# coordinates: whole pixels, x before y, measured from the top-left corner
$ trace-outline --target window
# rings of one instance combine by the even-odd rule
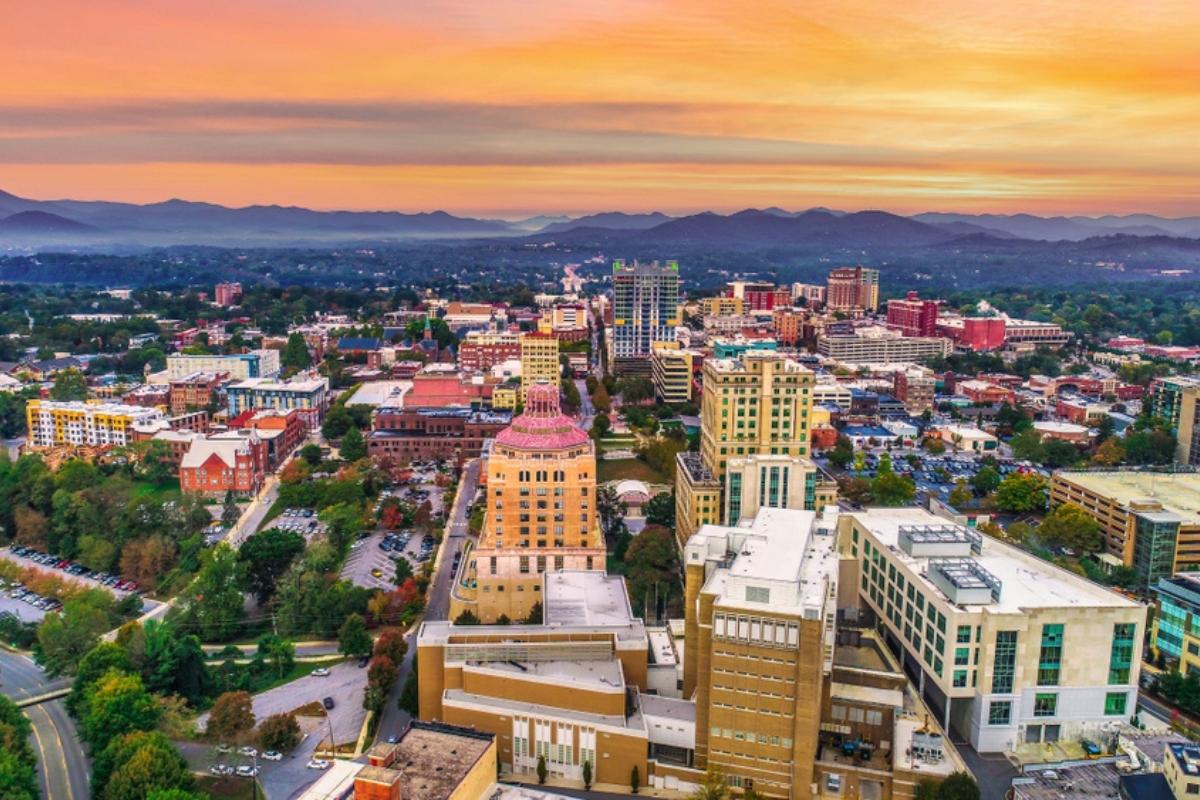
[[[1126,713],[1127,701],[1127,693],[1123,692],[1111,692],[1106,694],[1104,713],[1107,716],[1123,715]]]
[[[966,670],[953,670],[953,686],[956,688],[966,688],[968,671]]]
[[[1129,681],[1134,645],[1134,638],[1136,626],[1134,623],[1119,623],[1114,625],[1114,629],[1110,659],[1109,684],[1123,684]]]
[[[966,647],[957,647],[954,652],[954,664],[957,666],[965,666],[969,664],[970,656],[970,648]]]
[[[1058,624],[1043,625],[1037,682],[1038,686],[1058,686],[1060,676],[1063,638],[1063,624]]]
[[[1050,717],[1055,716],[1057,708],[1057,694],[1053,693],[1039,693],[1035,695],[1034,709],[1033,713],[1034,717]]]
[[[1011,701],[994,701],[989,704],[988,719],[988,725],[1009,725],[1011,717]]]
[[[1017,631],[997,631],[995,644],[991,694],[1012,694],[1018,635]]]

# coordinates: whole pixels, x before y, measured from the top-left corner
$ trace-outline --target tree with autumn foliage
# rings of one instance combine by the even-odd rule
[[[394,663],[398,665],[403,661],[408,649],[408,644],[402,629],[395,627],[391,627],[381,630],[376,638],[373,651],[375,656],[386,656]]]

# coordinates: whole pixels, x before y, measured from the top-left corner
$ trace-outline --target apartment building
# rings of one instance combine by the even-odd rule
[[[839,517],[839,549],[846,562],[841,578],[857,587],[857,604],[875,620],[875,625],[945,729],[957,732],[979,752],[1009,752],[1022,743],[1095,736],[1134,713],[1146,610],[1140,604],[1025,552],[915,507],[844,513]]]
[[[278,350],[260,349],[241,354],[225,355],[197,355],[175,354],[167,356],[167,371],[169,379],[180,379],[198,372],[219,373],[227,373],[232,380],[243,380],[255,378],[276,378],[280,371],[280,356]]]
[[[284,381],[263,378],[242,380],[226,387],[229,416],[238,416],[246,411],[257,410],[299,411],[311,429],[319,424],[328,406],[328,379],[321,377],[298,377]]]
[[[35,399],[28,400],[26,407],[27,446],[36,449],[88,446],[125,446],[136,440],[140,430],[145,431],[147,439],[156,431],[170,427],[161,409],[135,405],[73,401],[66,402]]]
[[[1200,380],[1189,377],[1172,376],[1156,378],[1151,384],[1147,401],[1149,413],[1168,421],[1177,440],[1177,448],[1175,458],[1176,463],[1195,465],[1200,464],[1200,399]]]
[[[627,265],[625,261],[619,260],[613,263],[613,315],[611,331],[611,365],[614,371],[648,375],[652,346],[655,342],[674,341],[675,327],[681,324],[679,267],[677,262],[669,261],[662,265],[657,262],[646,264],[635,262]]]
[[[916,368],[896,370],[893,374],[893,395],[903,403],[906,410],[910,415],[921,415],[924,411],[933,409],[936,381],[931,371],[927,369]]]
[[[169,393],[168,398],[171,414],[181,414],[189,411],[208,408],[216,403],[221,386],[229,377],[227,373],[196,372],[189,375],[171,379],[169,383]]]
[[[416,460],[442,459],[451,460],[459,465],[482,454],[485,441],[492,438],[512,422],[512,413],[507,411],[482,411],[461,407],[431,408],[430,407],[380,406],[373,416],[371,433],[367,437],[368,454],[372,457],[385,457],[404,463]]]
[[[214,294],[216,305],[226,307],[235,306],[239,304],[243,295],[243,288],[240,283],[232,282],[216,283]]]
[[[520,334],[516,332],[470,331],[459,343],[457,352],[459,369],[468,372],[486,373],[496,366],[510,360],[519,360],[521,355]]]
[[[1156,601],[1156,606],[1150,640],[1152,651],[1155,655],[1163,658],[1177,671],[1185,675],[1200,674],[1200,573],[1183,572],[1172,576],[1160,577],[1153,588]]]
[[[804,335],[804,323],[807,318],[808,312],[796,310],[789,308],[776,308],[772,315],[772,329],[779,343],[788,347],[794,347],[800,342]]]
[[[654,385],[657,397],[664,403],[679,404],[690,402],[693,397],[693,384],[698,368],[703,362],[703,354],[698,350],[678,348],[677,343],[660,343],[654,347],[651,358],[651,379]]]
[[[786,287],[778,287],[774,284],[769,282],[749,281],[734,281],[727,284],[725,295],[730,298],[742,300],[744,305],[745,312],[762,311],[771,311],[778,307],[791,306],[791,290]]]
[[[792,284],[791,292],[793,299],[802,300],[808,308],[824,305],[827,297],[827,286],[820,284],[806,284],[797,282]]]
[[[836,508],[818,521],[815,512],[789,509],[763,509],[748,526],[733,527],[706,525],[688,539],[684,552],[685,600],[684,694],[695,701],[695,767],[718,766],[733,786],[782,797],[797,796],[794,788],[811,786],[818,752],[822,702],[832,670],[837,602]]]
[[[1175,474],[1126,470],[1062,472],[1054,473],[1050,487],[1051,506],[1069,502],[1080,507],[1100,524],[1107,551],[1137,572],[1138,587],[1147,592],[1162,578],[1200,566],[1200,474],[1192,473]]]
[[[521,383],[522,400],[527,399],[530,388],[539,384],[552,385],[557,391],[560,383],[561,369],[559,358],[559,339],[550,333],[533,332],[523,334],[520,339]]]
[[[561,412],[558,385],[539,384],[528,389],[524,412],[496,436],[486,459],[486,501],[483,531],[477,547],[463,561],[451,595],[451,618],[468,609],[486,623],[504,616],[516,621],[527,617],[535,603],[541,602],[542,574],[567,570],[605,570],[606,549],[596,509],[596,460],[594,443],[574,421]]]
[[[830,272],[827,281],[826,306],[829,311],[854,312],[877,311],[879,299],[879,270],[860,267],[838,268]]]
[[[736,524],[739,520],[729,517],[728,509],[756,507],[756,501],[725,503],[727,467],[731,459],[739,459],[739,475],[758,469],[753,460],[758,456],[777,456],[789,458],[789,481],[798,480],[804,485],[822,483],[815,478],[816,468],[809,459],[811,394],[814,383],[814,373],[779,353],[750,350],[735,359],[707,359],[703,366],[701,401],[701,440],[699,453],[682,453],[677,456],[676,501],[677,534],[681,548],[695,531],[707,523]],[[805,508],[807,500],[830,494],[824,485],[820,492],[786,493],[787,507]],[[755,483],[747,479],[738,486],[743,496]],[[781,466],[773,461],[771,469]]]
[[[938,315],[942,301],[938,300],[921,299],[918,292],[909,291],[903,299],[893,299],[888,301],[886,318],[888,326],[900,331],[904,336],[931,337],[936,335]]]
[[[917,337],[905,336],[896,331],[878,327],[862,329],[852,334],[823,334],[817,338],[817,353],[826,358],[845,363],[890,364],[894,363],[919,362],[929,358],[949,356],[953,349],[951,340],[940,337]]]
[[[723,295],[715,297],[707,297],[700,300],[701,313],[705,316],[740,316],[746,313],[746,304],[743,298],[730,295]]]

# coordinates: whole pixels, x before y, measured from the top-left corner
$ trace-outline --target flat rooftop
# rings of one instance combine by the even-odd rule
[[[615,659],[603,660],[510,661],[468,662],[470,667],[476,670],[511,674],[515,677],[537,678],[560,685],[568,685],[591,691],[624,691],[625,685],[620,662]]]
[[[1071,483],[1095,494],[1113,498],[1122,505],[1141,500],[1157,500],[1166,511],[1173,512],[1183,518],[1185,525],[1200,525],[1200,473],[1167,473],[1163,472],[1114,470],[1110,471],[1057,472],[1054,479]]]
[[[1065,768],[1026,769],[1023,775],[1013,782],[1013,796],[1022,800],[1061,800],[1068,797],[1083,800],[1108,800],[1119,796],[1118,788],[1120,775],[1115,764],[1108,762],[1097,762]]]
[[[565,640],[569,641],[569,635],[575,633],[583,634],[604,633],[612,634],[620,648],[623,643],[633,646],[643,646],[647,639],[644,623],[640,618],[635,618],[622,625],[560,625],[552,627],[545,625],[482,625],[456,626],[450,621],[424,620],[418,630],[418,644],[444,645],[450,644],[452,639],[464,641],[545,641],[547,634],[567,634]]]
[[[984,536],[981,543],[981,552],[970,557],[976,564],[1001,583],[1000,598],[984,605],[999,613],[1017,613],[1027,608],[1092,607],[1138,607],[1137,603],[1086,579],[990,537]],[[942,592],[931,578],[931,561],[937,561],[937,557],[917,557],[908,555],[899,545],[900,527],[944,524],[944,520],[921,508],[879,508],[858,512],[849,512],[849,516],[871,533],[880,545],[889,551],[889,558],[908,565],[913,573],[920,575],[928,592]]]
[[[347,401],[345,405],[364,405],[378,407],[387,401],[389,405],[403,406],[403,399],[412,386],[412,380],[383,380],[364,382]]]
[[[483,707],[501,715],[524,714],[541,718],[556,718],[579,723],[618,729],[631,732],[645,734],[646,730],[644,721],[639,707],[629,716],[598,714],[548,706],[543,703],[534,701],[518,701],[473,694],[460,689],[446,689],[443,695],[443,703]]]
[[[400,796],[406,800],[444,800],[452,794],[493,744],[494,739],[491,735],[447,725],[414,722],[395,746],[393,762],[387,772],[400,772]],[[358,777],[365,779],[367,767]]]
[[[623,578],[619,576],[609,576],[600,571],[591,570],[587,571],[563,571],[546,573],[544,577],[544,620],[546,625],[554,626],[567,625],[625,625],[633,618]]]

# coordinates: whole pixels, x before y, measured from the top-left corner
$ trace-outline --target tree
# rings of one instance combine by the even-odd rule
[[[593,417],[592,428],[593,438],[597,439],[603,437],[611,428],[611,421],[606,413],[600,412]]]
[[[719,769],[713,766],[709,766],[702,781],[691,796],[691,800],[728,800],[730,793],[725,776]]]
[[[67,710],[74,716],[79,716],[87,695],[93,684],[111,670],[126,672],[134,672],[134,667],[125,648],[115,642],[101,642],[94,647],[80,660],[70,694],[66,701]]]
[[[1085,552],[1094,552],[1100,549],[1102,544],[1100,524],[1082,508],[1072,503],[1062,503],[1054,508],[1044,519],[1037,529],[1038,538],[1047,545],[1069,547]]]
[[[104,800],[142,800],[157,791],[189,791],[194,785],[194,779],[189,766],[177,749],[159,732],[131,734],[125,742],[114,743],[121,753],[112,759],[110,774],[98,796]]]
[[[454,625],[477,625],[481,624],[479,618],[472,612],[468,609],[461,612],[454,621]]]
[[[367,449],[365,441],[361,433],[356,427],[351,427],[342,438],[339,449],[342,459],[353,462],[361,459],[367,457]]]
[[[1148,430],[1138,430],[1130,433],[1125,437],[1124,446],[1127,463],[1137,465],[1163,465],[1170,464],[1174,458],[1176,447],[1176,439],[1169,431],[1156,428]]]
[[[295,647],[292,642],[273,634],[264,634],[257,640],[257,657],[270,664],[276,675],[282,678],[295,665]]]
[[[1021,461],[1027,461],[1041,464],[1043,456],[1042,437],[1035,429],[1029,428],[1015,434],[1009,441],[1015,459]]]
[[[51,676],[74,673],[80,661],[97,643],[101,635],[114,624],[114,608],[111,595],[99,589],[88,589],[66,600],[62,613],[48,614],[37,632],[36,659]]]
[[[1047,489],[1045,480],[1035,473],[1024,473],[1014,472],[1005,477],[996,491],[996,505],[999,510],[1010,513],[1024,513],[1041,511],[1045,509],[1047,501]]]
[[[679,596],[679,572],[678,547],[675,537],[669,529],[656,525],[647,525],[628,547],[624,561],[626,583],[635,614],[658,618],[660,608],[649,609],[644,605],[655,597],[664,605]]]
[[[236,742],[255,726],[252,699],[249,693],[245,691],[224,692],[217,697],[210,712],[206,728],[206,734],[212,741]]]
[[[548,771],[544,755],[539,754],[536,769],[537,776],[539,785],[545,784],[548,775]]]
[[[543,624],[544,613],[541,601],[537,601],[531,606],[529,614],[523,624],[532,625],[539,625]]]
[[[590,760],[584,760],[582,767],[582,777],[585,787],[585,791],[590,791],[592,783],[592,768]]]
[[[237,522],[241,515],[241,511],[237,504],[232,490],[228,490],[225,495],[221,517],[221,524],[227,528],[232,528]]]
[[[400,628],[390,627],[380,631],[374,643],[373,656],[386,656],[396,665],[401,664],[408,650],[408,644],[404,637],[404,633]]]
[[[271,528],[248,537],[238,551],[241,588],[254,594],[260,605],[266,603],[274,593],[278,579],[284,574],[296,558],[305,548],[305,539],[300,533],[276,528]]]
[[[937,800],[980,800],[980,792],[977,782],[971,774],[963,771],[958,771],[945,778],[938,787]]]
[[[910,504],[915,497],[916,487],[912,479],[898,474],[891,470],[890,463],[885,454],[880,460],[876,475],[870,482],[870,490],[875,503],[886,506],[900,506]]]
[[[952,507],[960,509],[970,503],[973,496],[965,478],[961,478],[956,481],[954,489],[950,493],[948,499],[949,503]]]
[[[87,695],[87,700],[81,723],[82,738],[89,744],[93,753],[101,752],[114,738],[138,731],[152,731],[160,719],[161,710],[156,698],[146,690],[140,676],[111,670],[96,682]]]
[[[294,714],[276,714],[268,717],[259,724],[257,735],[260,750],[265,751],[276,751],[282,753],[292,750],[299,742],[301,735],[301,730]]]
[[[1120,440],[1114,437],[1110,437],[1103,440],[1091,455],[1091,463],[1102,466],[1115,466],[1121,464],[1126,458],[1125,450]]]
[[[50,392],[51,399],[57,401],[82,401],[88,398],[88,389],[86,379],[80,370],[72,368],[58,373],[55,377]]]
[[[854,451],[852,441],[846,436],[842,434],[838,434],[834,447],[830,451],[828,457],[831,464],[839,469],[845,469],[854,459]]]
[[[215,549],[201,555],[201,569],[192,585],[182,594],[173,614],[178,620],[182,631],[198,634],[204,641],[228,641],[240,632],[244,611],[244,603],[238,580],[238,553],[227,544],[221,543]]]
[[[299,453],[304,462],[313,467],[319,466],[322,460],[322,452],[319,445],[312,443],[308,443],[301,448]]]
[[[988,495],[997,489],[1001,481],[1001,476],[998,470],[993,466],[988,465],[982,467],[975,475],[972,479],[971,483],[974,490],[977,495],[983,497]]]
[[[591,394],[593,406],[601,413],[606,414],[610,412],[612,408],[609,395],[603,383],[597,382],[595,390]]]
[[[29,739],[32,730],[29,718],[8,698],[0,695],[0,797],[16,800],[38,800],[39,790],[35,769],[36,761]]]
[[[360,657],[370,655],[373,645],[371,638],[367,630],[365,621],[360,614],[352,614],[345,620],[338,633],[339,644],[338,648],[339,652],[348,657]]]
[[[872,502],[871,482],[864,478],[858,477],[844,477],[839,480],[839,495],[855,505],[863,506]]]
[[[1069,466],[1079,461],[1080,457],[1079,449],[1074,444],[1058,439],[1051,438],[1044,441],[1042,445],[1042,454],[1041,463],[1048,468],[1057,469]]]
[[[281,365],[285,368],[295,371],[308,369],[311,365],[311,357],[306,343],[302,334],[294,332],[289,334],[285,348],[281,356]]]
[[[176,694],[185,698],[189,703],[198,704],[207,696],[212,687],[212,680],[199,639],[195,635],[181,634],[172,623],[148,619],[142,627],[134,623],[122,629],[132,634],[126,639],[126,646],[133,650],[136,629],[140,628],[140,655],[131,657],[138,664],[147,689],[159,695]]]
[[[644,512],[648,524],[654,524],[673,529],[675,525],[675,498],[673,492],[662,492],[653,496],[645,505]]]
[[[354,420],[349,411],[342,405],[335,405],[328,411],[322,424],[322,433],[328,439],[339,439],[355,426]]]
[[[636,764],[631,768],[630,781],[630,786],[633,794],[637,794],[640,787],[640,773],[637,765]]]

